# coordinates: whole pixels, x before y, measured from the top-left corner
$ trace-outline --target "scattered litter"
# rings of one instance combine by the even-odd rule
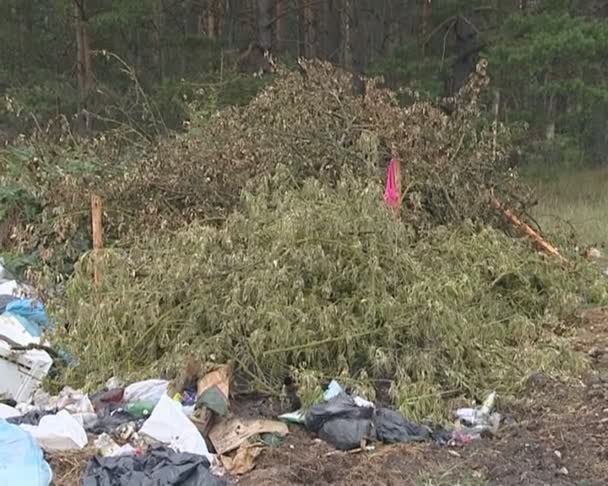
[[[42,335],[43,330],[49,328],[50,325],[47,313],[42,302],[32,299],[27,299],[17,299],[8,303],[6,307],[5,313],[11,315],[16,316],[32,336],[39,337]]]
[[[480,438],[482,434],[487,433],[495,435],[500,424],[501,416],[499,413],[493,412],[495,404],[496,393],[492,392],[486,399],[480,407],[472,408],[459,408],[455,413],[458,419],[456,423],[456,428],[454,437],[456,442],[465,444],[471,441]]]
[[[5,313],[0,316],[0,375],[2,379],[0,383],[0,396],[13,399],[19,403],[28,403],[36,390],[40,387],[42,381],[49,371],[53,363],[51,356],[45,351],[38,349],[28,349],[28,346],[40,345],[40,337],[32,335],[17,316]]]
[[[42,451],[31,435],[17,426],[8,423],[0,418],[0,484],[9,485],[48,486],[52,480],[52,472],[48,464],[44,459]]]
[[[196,408],[205,408],[220,416],[226,416],[229,408],[229,391],[231,374],[229,365],[219,365],[210,371],[198,381],[196,393],[198,398],[196,401]]]
[[[31,425],[35,426],[39,425],[40,421],[44,416],[49,415],[53,415],[57,413],[57,410],[48,410],[34,409],[25,413],[17,415],[11,418],[7,418],[7,421],[15,425]]]
[[[342,393],[329,400],[313,406],[305,415],[306,429],[319,434],[320,438],[341,450],[353,449],[360,446],[362,440],[375,438],[375,433],[373,427],[373,422],[374,409],[370,407],[359,407],[351,396]]]
[[[314,406],[305,414],[305,424],[307,429],[318,434],[320,438],[340,450],[351,450],[362,447],[363,443],[375,440],[389,444],[415,442],[432,440],[441,445],[448,444],[453,438],[452,434],[441,427],[417,424],[409,421],[398,412],[387,408],[375,408],[374,404],[359,397],[354,397],[342,392],[330,399]]]
[[[47,452],[62,451],[81,449],[85,447],[88,441],[86,432],[81,424],[64,409],[55,415],[47,415],[42,418],[37,426],[24,424],[20,425],[21,428],[31,433],[41,447]]]
[[[179,452],[186,452],[205,456],[212,464],[213,458],[209,452],[205,441],[195,426],[184,413],[179,403],[164,395],[160,399],[153,412],[140,429],[140,433],[168,446]]]
[[[90,460],[81,482],[82,486],[194,486],[224,486],[228,484],[226,480],[213,476],[209,470],[210,463],[206,457],[188,453],[179,453],[167,448],[151,448],[144,456],[126,455],[115,457],[95,457]]]
[[[327,401],[341,394],[341,393],[345,393],[345,391],[342,387],[336,380],[332,380],[329,384],[326,390],[325,390],[323,398]]]
[[[306,412],[301,409],[296,411],[280,415],[278,418],[287,422],[303,425],[305,425],[306,419]],[[331,380],[323,395],[323,401],[328,401],[345,392],[344,388],[335,380]],[[354,397],[357,406],[373,406],[373,404],[359,397]]]
[[[262,433],[259,437],[260,442],[265,445],[271,447],[280,447],[285,441],[285,436],[280,434],[272,433]]]
[[[150,401],[139,401],[126,404],[124,408],[129,414],[136,418],[146,418],[150,416],[155,407],[154,403]]]
[[[0,403],[0,419],[8,419],[21,416],[21,413],[15,408],[5,404]]]
[[[124,392],[124,388],[113,388],[106,390],[93,394],[90,399],[95,410],[98,412],[108,407],[113,404],[120,404],[123,400]]]
[[[106,433],[104,433],[95,440],[94,444],[98,453],[102,457],[112,457],[125,455],[138,454],[140,451],[129,444],[120,446]]]
[[[154,404],[158,403],[161,398],[167,395],[169,385],[169,381],[157,379],[148,380],[134,383],[128,386],[124,390],[124,394],[123,398],[125,402],[131,403],[136,402],[150,402]]]
[[[120,379],[118,377],[114,376],[112,377],[106,381],[105,386],[106,390],[110,390],[117,389],[122,387],[122,383]]]
[[[238,448],[251,437],[267,433],[283,436],[287,435],[289,432],[287,425],[282,422],[276,421],[256,419],[257,420],[248,420],[238,418],[224,419],[215,424],[209,433],[209,439],[219,455],[223,455]]]
[[[135,431],[139,429],[144,422],[142,419],[137,420],[137,419],[123,409],[119,407],[115,409],[105,408],[98,412],[95,422],[85,426],[87,432],[95,434],[108,433],[116,433],[122,426],[131,425]]]
[[[431,439],[431,433],[429,429],[423,426],[407,421],[399,412],[385,408],[381,408],[377,410],[374,419],[374,423],[378,440],[387,443],[402,443],[423,441]]]
[[[67,386],[56,396],[51,396],[46,392],[39,390],[34,394],[33,401],[35,407],[44,410],[65,410],[72,414],[79,414],[94,413],[95,411],[89,397],[80,390],[75,390]]]
[[[0,294],[0,314],[4,313],[6,309],[7,304],[15,300],[18,300],[18,297],[11,295],[6,295]]]
[[[225,455],[221,456],[221,462],[224,467],[230,474],[237,475],[242,475],[249,472],[255,468],[255,461],[262,451],[262,447],[250,444],[243,444],[237,451],[234,457]]]

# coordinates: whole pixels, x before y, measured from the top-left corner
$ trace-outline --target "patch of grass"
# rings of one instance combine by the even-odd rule
[[[608,167],[602,168],[574,168],[558,170],[554,169],[534,170],[533,174],[528,174],[528,180],[535,188],[540,202],[531,213],[545,232],[553,233],[570,234],[577,243],[582,246],[591,246],[608,247]]]

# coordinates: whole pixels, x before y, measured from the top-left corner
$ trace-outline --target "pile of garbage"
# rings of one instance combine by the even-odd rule
[[[34,391],[49,372],[53,364],[53,358],[59,358],[58,354],[49,347],[48,332],[51,327],[44,305],[38,300],[33,297],[35,293],[31,287],[17,280],[4,266],[4,262],[0,259],[0,377],[0,398],[9,398],[18,401],[23,401],[29,399]]]
[[[478,439],[483,435],[495,435],[498,431],[501,419],[501,415],[494,411],[496,393],[492,392],[480,406],[475,408],[463,408],[456,410],[455,415],[457,419],[453,427],[448,429],[440,425],[429,423],[418,424],[410,421],[397,411],[386,407],[378,407],[359,396],[348,394],[337,381],[332,380],[323,395],[323,400],[306,411],[301,410],[281,415],[282,420],[303,425],[310,431],[318,434],[320,438],[337,448],[345,451],[359,448],[365,451],[368,443],[379,442],[387,444],[432,441],[440,445],[463,445]]]
[[[265,440],[274,437],[280,441],[288,432],[287,426],[280,421],[243,419],[229,415],[229,397],[230,375],[228,366],[219,366],[193,384],[173,394],[175,382],[158,379],[145,380],[122,387],[116,377],[109,381],[104,388],[91,395],[66,387],[56,397],[38,389],[29,400],[16,403],[14,407],[0,404],[0,448],[3,465],[0,469],[1,484],[51,484],[52,472],[46,457],[52,462],[55,454],[94,449],[81,478],[81,484],[89,486],[132,485],[194,485],[219,486],[229,484],[222,476],[242,474],[252,469]],[[32,482],[21,482],[25,476]]]
[[[244,418],[231,414],[229,401],[231,377],[229,365],[213,366],[206,374],[176,393],[177,381],[151,379],[121,387],[118,378],[111,378],[103,389],[91,395],[66,387],[55,397],[37,388],[30,400],[12,405],[0,404],[0,481],[4,484],[27,484],[47,486],[53,481],[53,455],[91,449],[80,482],[84,486],[139,485],[155,484],[161,486],[179,485],[220,486],[229,485],[228,475],[235,477],[251,471],[263,447],[280,447],[289,431],[287,423],[300,424],[340,451],[374,449],[374,441],[388,444],[429,441],[444,445],[461,445],[477,439],[485,432],[495,434],[501,417],[493,411],[494,393],[479,408],[458,410],[457,414],[462,423],[451,431],[439,426],[413,424],[396,411],[375,405],[367,400],[349,394],[335,381],[331,382],[322,400],[305,411],[300,410],[281,415],[278,420]]]

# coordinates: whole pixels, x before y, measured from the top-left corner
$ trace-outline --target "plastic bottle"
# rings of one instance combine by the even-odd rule
[[[155,406],[154,402],[146,401],[140,401],[136,402],[130,403],[124,407],[127,412],[133,416],[137,418],[144,418],[149,416],[153,410]]]

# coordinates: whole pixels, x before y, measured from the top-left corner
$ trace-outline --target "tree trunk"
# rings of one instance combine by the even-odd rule
[[[265,50],[270,50],[272,46],[272,14],[274,10],[273,0],[257,0],[257,20],[258,44]]]
[[[206,24],[207,35],[209,39],[215,41],[220,37],[221,33],[221,29],[223,17],[223,0],[208,0],[207,5],[207,13]]]
[[[155,51],[155,59],[159,77],[161,81],[164,79],[165,71],[164,61],[165,57],[163,49],[162,37],[162,33],[164,25],[163,3],[162,0],[156,0],[154,4],[154,35],[153,35]]]
[[[429,33],[430,28],[431,6],[431,0],[420,0],[421,2],[420,32],[421,36],[422,44],[422,55],[425,56],[425,45],[424,41]]]
[[[314,58],[317,54],[317,35],[315,21],[315,13],[312,0],[302,0],[301,7],[303,14],[304,44],[304,53],[306,58]]]
[[[85,105],[89,94],[93,86],[93,78],[92,74],[90,44],[87,26],[87,21],[85,9],[85,0],[75,0],[76,37],[77,49],[77,66],[78,82],[81,104]]]
[[[341,28],[341,44],[340,48],[342,65],[347,69],[352,69],[352,33],[351,24],[352,0],[341,0],[342,5],[341,6],[340,18]]]
[[[201,0],[190,0],[189,4],[186,4],[187,11],[185,22],[185,31],[187,36],[196,37],[200,36],[201,34],[202,7],[200,1]]]
[[[321,33],[323,40],[322,53],[324,57],[332,62],[337,63],[341,62],[340,50],[341,38],[341,23],[340,19],[341,11],[339,0],[326,0],[324,4],[323,19],[323,28]]]
[[[215,41],[217,37],[216,29],[216,25],[217,21],[216,19],[215,2],[212,0],[208,0],[208,5],[206,23],[207,36],[209,40]]]
[[[276,0],[275,7],[275,15],[276,19],[275,30],[275,47],[277,51],[282,51],[286,49],[287,33],[287,0]]]
[[[350,49],[352,65],[353,83],[353,90],[356,95],[365,96],[365,87],[364,74],[366,62],[366,50],[367,46],[365,30],[365,26],[363,20],[363,12],[364,6],[362,0],[349,2],[351,7],[350,12]]]

